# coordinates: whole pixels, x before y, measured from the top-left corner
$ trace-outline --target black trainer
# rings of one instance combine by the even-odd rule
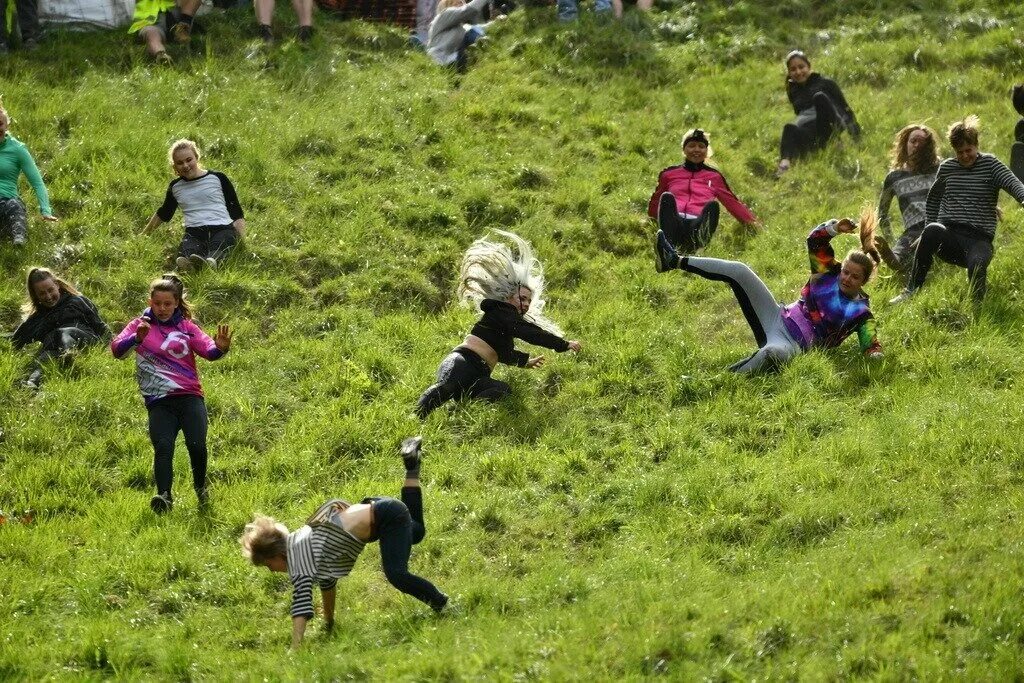
[[[264,44],[269,45],[274,42],[274,36],[273,31],[271,26],[266,24],[259,25],[259,32],[260,38]]]
[[[400,451],[402,459],[407,471],[414,472],[418,472],[421,462],[422,436],[414,436],[403,440]]]
[[[449,597],[442,593],[439,599],[434,600],[430,602],[430,607],[437,613],[441,613],[449,601]]]
[[[171,495],[169,491],[157,494],[150,500],[150,506],[154,513],[159,514],[163,514],[170,511],[172,509],[173,503]]]
[[[204,487],[195,490],[199,506],[203,509],[209,505],[209,495],[208,488],[204,486]]]
[[[312,26],[300,26],[297,31],[297,39],[300,43],[307,44],[310,42],[313,36],[313,31],[314,31]]]
[[[655,260],[656,271],[659,273],[678,268],[680,261],[680,257],[670,243],[664,232],[659,229],[656,240],[655,249],[656,262]]]

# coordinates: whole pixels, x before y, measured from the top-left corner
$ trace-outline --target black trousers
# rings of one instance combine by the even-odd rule
[[[379,540],[382,567],[388,581],[397,589],[418,599],[436,609],[443,607],[447,599],[430,581],[409,572],[408,565],[412,546],[419,543],[424,537],[426,532],[423,514],[421,489],[417,487],[402,487],[400,501],[393,498],[381,498],[373,501],[372,508],[376,532]]]
[[[945,225],[936,222],[928,224],[923,230],[914,259],[909,282],[910,290],[916,290],[922,286],[932,265],[934,256],[950,264],[966,268],[973,298],[977,303],[983,299],[987,286],[987,268],[993,257],[994,249],[991,239],[984,236],[965,226]]]
[[[843,118],[839,110],[827,94],[820,92],[813,96],[815,115],[814,121],[800,124],[790,123],[784,125],[780,146],[780,159],[799,159],[825,146],[833,135],[844,128]]]
[[[148,406],[149,434],[154,450],[154,471],[158,493],[170,493],[173,480],[173,457],[178,431],[183,432],[190,460],[195,490],[205,488],[208,458],[207,443],[208,417],[204,399],[194,395],[165,397]]]
[[[416,413],[421,419],[425,419],[431,412],[449,400],[466,396],[491,401],[497,401],[512,392],[508,384],[491,378],[491,369],[483,359],[473,351],[459,347],[452,351],[442,362],[437,373],[437,382],[424,391],[417,404]]]
[[[672,193],[664,192],[659,199],[658,220],[659,229],[663,231],[671,244],[682,254],[691,254],[708,245],[718,226],[720,215],[720,204],[716,201],[711,201],[706,204],[697,218],[686,218],[679,214],[675,198]]]
[[[38,32],[38,13],[37,0],[15,0],[15,7],[18,25],[20,29],[22,42],[31,39],[35,39]],[[9,37],[6,30],[6,14],[9,0],[0,0],[0,17],[4,18],[3,24],[0,28],[0,43],[9,43]]]
[[[186,228],[179,249],[179,255],[187,257],[195,254],[204,257],[212,257],[219,261],[229,254],[236,243],[238,237],[232,225],[226,226],[206,226]]]

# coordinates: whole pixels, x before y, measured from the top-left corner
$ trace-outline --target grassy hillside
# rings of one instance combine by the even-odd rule
[[[210,410],[212,511],[197,512],[180,440],[174,513],[156,519],[149,510],[152,456],[131,364],[93,349],[68,370],[53,368],[38,396],[18,386],[31,357],[0,341],[0,510],[35,508],[35,523],[0,525],[0,679],[632,679],[658,675],[679,679],[1006,679],[1019,674],[1024,646],[1021,355],[1024,212],[1005,198],[987,300],[973,317],[962,272],[941,265],[915,301],[897,310],[883,305],[900,287],[886,274],[870,286],[887,358],[868,365],[853,347],[804,355],[779,374],[742,379],[723,371],[754,343],[727,288],[678,273],[654,274],[645,206],[659,169],[678,162],[680,132],[696,124],[711,131],[716,163],[768,227],[750,236],[727,216],[707,254],[751,262],[781,299],[790,300],[807,277],[803,237],[815,223],[876,201],[894,131],[922,118],[938,129],[969,112],[983,117],[983,148],[1006,159],[1015,121],[1007,91],[1024,70],[1023,9],[1012,2],[786,2],[676,3],[614,26],[593,19],[556,26],[552,8],[521,11],[495,30],[461,79],[407,50],[402,30],[323,17],[310,51],[288,43],[251,57],[251,14],[216,15],[171,69],[154,67],[121,32],[55,35],[39,52],[0,60],[0,82],[16,136],[26,141],[46,175],[60,224],[32,223],[26,251],[0,244],[0,324],[17,324],[26,267],[43,263],[69,275],[118,329],[143,308],[147,282],[165,269],[181,235],[180,218],[149,237],[139,233],[170,181],[166,145],[182,135],[199,140],[208,166],[231,176],[247,211],[249,237],[224,268],[186,279],[202,325],[230,322],[238,331],[229,357],[200,367]],[[428,537],[413,553],[412,567],[453,595],[455,610],[440,618],[385,583],[374,545],[339,590],[339,632],[324,636],[315,621],[305,649],[289,656],[288,579],[245,565],[235,540],[254,510],[274,514],[294,529],[324,498],[397,493],[400,438],[423,430]],[[542,371],[498,370],[515,394],[501,405],[463,404],[438,410],[422,427],[409,412],[444,356],[475,318],[452,301],[459,256],[470,241],[491,227],[513,229],[531,240],[547,267],[551,316],[585,346],[578,356],[552,354]],[[843,86],[866,131],[861,145],[842,144],[773,181],[779,131],[791,115],[782,87],[781,55],[797,44]]]

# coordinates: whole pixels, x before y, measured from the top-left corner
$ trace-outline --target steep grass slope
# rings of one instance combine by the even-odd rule
[[[1024,214],[1006,200],[988,299],[975,320],[966,302],[962,272],[941,266],[910,306],[886,308],[899,284],[885,277],[870,285],[887,358],[870,366],[851,348],[805,355],[777,375],[741,379],[722,371],[753,344],[729,292],[716,284],[652,271],[646,202],[659,169],[678,161],[679,133],[694,124],[712,131],[718,166],[769,227],[755,237],[726,219],[708,254],[751,262],[783,300],[791,298],[807,276],[803,237],[822,218],[853,214],[877,196],[892,135],[908,121],[925,119],[937,129],[970,112],[983,116],[983,148],[1006,158],[1015,119],[1006,92],[1024,68],[1020,6],[1009,2],[683,3],[614,26],[591,20],[555,26],[551,9],[526,9],[495,29],[467,75],[458,79],[406,49],[401,31],[323,18],[311,51],[286,43],[271,54],[249,57],[250,14],[217,16],[170,70],[150,66],[122,34],[60,35],[32,56],[13,54],[0,64],[4,100],[47,177],[60,224],[33,223],[27,251],[1,246],[0,323],[16,325],[26,266],[43,263],[69,274],[117,329],[143,307],[146,283],[164,269],[180,235],[180,221],[149,237],[138,234],[167,187],[166,144],[181,135],[198,139],[209,166],[231,175],[248,212],[250,236],[224,269],[187,278],[202,324],[230,323],[238,330],[231,355],[201,368],[211,415],[212,512],[196,511],[179,441],[175,511],[162,519],[150,514],[151,452],[131,367],[97,348],[67,370],[53,368],[37,397],[18,386],[30,356],[0,345],[0,509],[36,508],[35,524],[0,526],[0,679],[358,679],[791,678],[1009,678],[1019,671],[1024,633],[1022,504],[1021,296]],[[325,497],[396,493],[400,437],[424,431],[428,537],[413,553],[413,568],[453,595],[456,610],[440,619],[385,584],[374,547],[340,589],[340,628],[288,657],[288,580],[244,564],[234,541],[254,510],[273,514],[294,527]],[[471,240],[493,226],[528,236],[547,266],[551,315],[586,346],[577,357],[554,355],[542,371],[498,370],[515,394],[501,405],[464,404],[441,409],[423,426],[409,416],[414,401],[474,316],[451,301],[459,255]],[[779,127],[789,118],[779,57],[796,44],[810,50],[817,69],[842,83],[867,132],[860,146],[842,145],[772,181]]]

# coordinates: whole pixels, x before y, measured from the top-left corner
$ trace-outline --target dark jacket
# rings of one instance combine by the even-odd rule
[[[514,348],[514,339],[518,339],[559,352],[569,351],[568,342],[560,337],[525,319],[514,306],[506,302],[484,298],[480,305],[483,316],[473,327],[470,333],[486,342],[497,352],[499,362],[524,367],[529,360],[529,355]]]
[[[798,84],[791,80],[787,84],[787,94],[796,114],[814,107],[813,98],[816,93],[822,92],[830,98],[844,120],[844,123],[854,136],[859,136],[860,128],[853,111],[847,102],[837,82],[812,72],[804,84]]]
[[[56,329],[67,327],[76,327],[90,332],[100,337],[110,336],[110,330],[100,317],[98,309],[86,296],[69,294],[64,292],[54,306],[48,309],[43,308],[33,313],[21,323],[12,336],[12,343],[17,349],[33,342],[40,341]]]

